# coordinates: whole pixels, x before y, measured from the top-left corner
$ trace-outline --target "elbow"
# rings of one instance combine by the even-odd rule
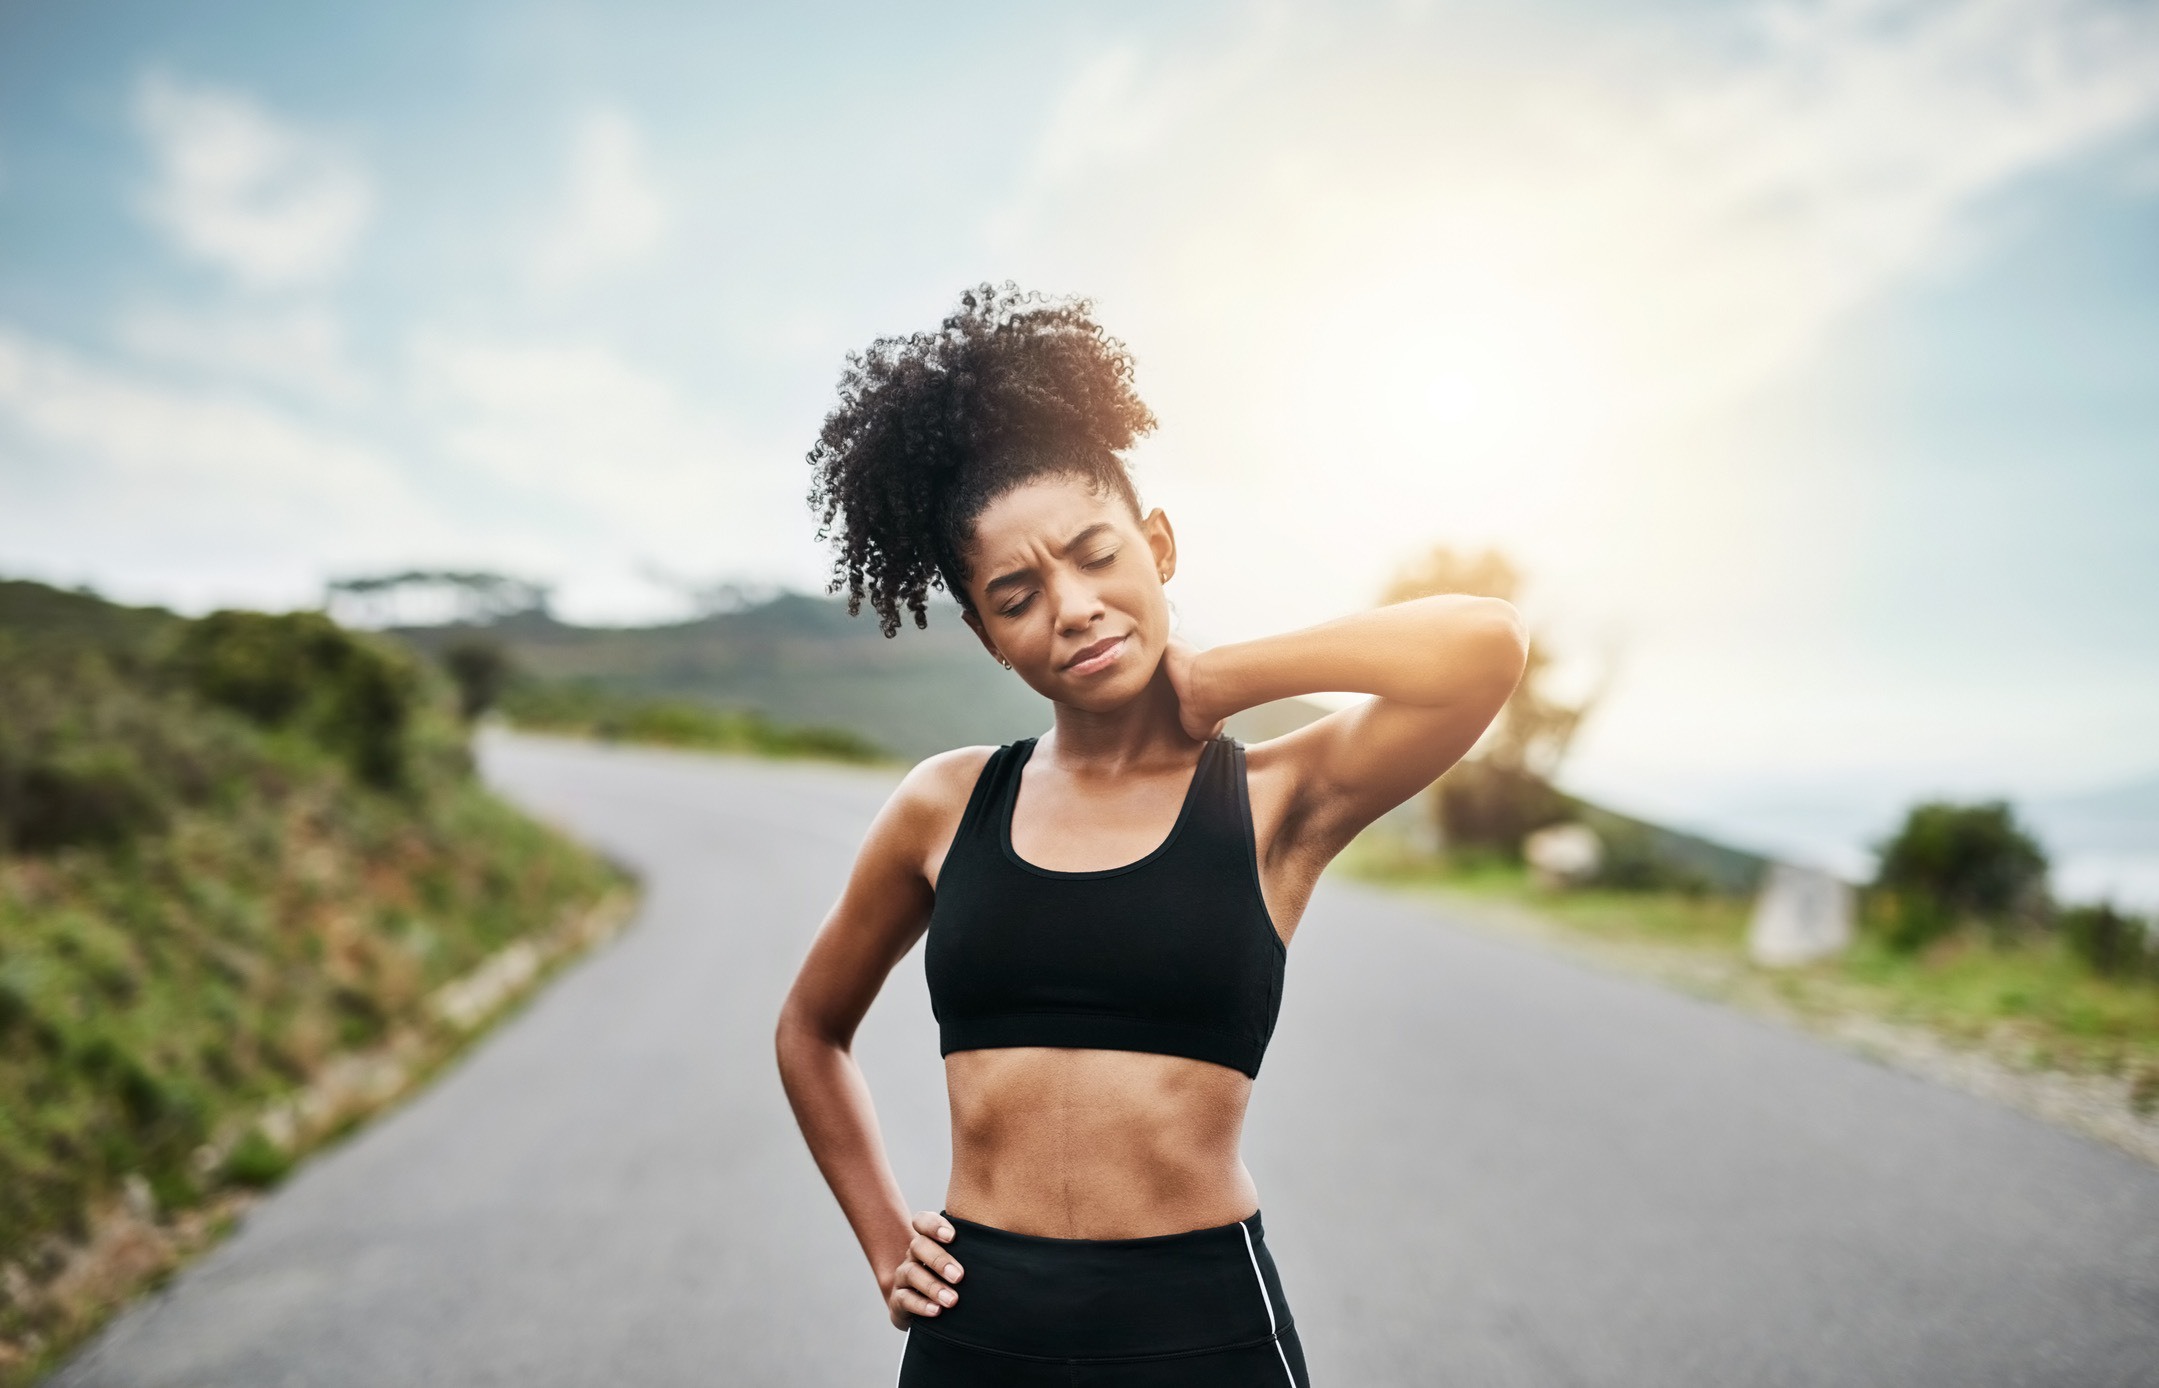
[[[775,1025],[773,1038],[775,1059],[783,1080],[795,1069],[814,1035],[814,1030],[807,1025],[794,1001],[791,997],[783,1006]]]
[[[799,1070],[818,1053],[848,1050],[848,1039],[835,1036],[832,1028],[823,1024],[793,996],[782,1007],[774,1029],[774,1049],[777,1066],[784,1080]]]
[[[1432,702],[1453,702],[1465,698],[1497,709],[1515,689],[1527,667],[1530,637],[1519,611],[1506,600],[1479,596],[1451,595],[1433,599],[1434,639],[1428,644],[1421,678],[1433,693]]]

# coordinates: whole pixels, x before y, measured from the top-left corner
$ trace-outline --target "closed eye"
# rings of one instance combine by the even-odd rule
[[[1112,563],[1118,556],[1118,551],[1111,551],[1106,554],[1085,562],[1083,567],[1089,570],[1101,569]]]

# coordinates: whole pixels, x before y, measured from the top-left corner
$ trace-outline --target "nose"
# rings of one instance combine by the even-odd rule
[[[1093,585],[1071,575],[1060,575],[1048,584],[1048,594],[1061,634],[1075,634],[1084,632],[1103,617],[1105,608]]]

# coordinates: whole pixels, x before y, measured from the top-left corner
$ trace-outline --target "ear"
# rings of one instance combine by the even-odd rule
[[[1001,654],[986,632],[976,613],[970,609],[962,608],[962,619],[976,636],[986,651],[1001,665],[1005,663]]]
[[[1167,582],[1176,572],[1177,549],[1173,528],[1165,513],[1159,508],[1155,508],[1141,521],[1141,529],[1146,538],[1155,567],[1163,582]]]

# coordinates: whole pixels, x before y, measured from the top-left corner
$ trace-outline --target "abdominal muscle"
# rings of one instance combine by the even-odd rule
[[[1257,1209],[1257,1191],[1239,1155],[1241,1131],[1252,1082],[1237,1070],[1187,1058],[1135,1052],[1049,1048],[1011,1048],[958,1052],[945,1058],[952,1123],[952,1170],[945,1210],[953,1216],[1020,1233],[1059,1238],[1106,1239],[1148,1237],[1236,1223]]]

